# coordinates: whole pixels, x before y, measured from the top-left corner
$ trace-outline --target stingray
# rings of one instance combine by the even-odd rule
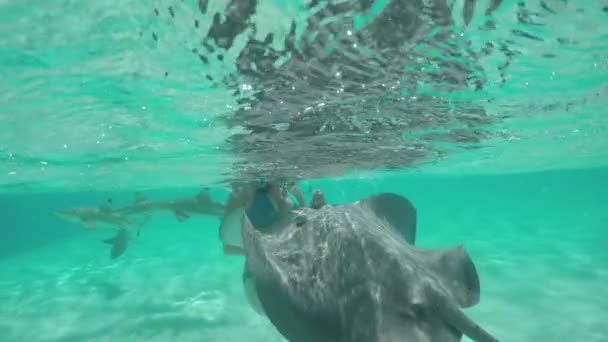
[[[471,307],[479,302],[480,286],[476,268],[462,245],[447,249],[430,250],[414,247],[415,233],[415,211],[407,199],[398,195],[386,193],[369,197],[355,203],[322,207],[318,209],[304,208],[277,223],[269,233],[262,233],[253,229],[247,217],[243,216],[243,240],[247,256],[246,267],[252,276],[256,292],[265,314],[281,334],[291,342],[459,342],[464,334],[476,342],[494,342],[498,340],[472,321],[461,309]]]

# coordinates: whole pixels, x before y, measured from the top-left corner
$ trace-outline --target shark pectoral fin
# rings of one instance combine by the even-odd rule
[[[393,229],[399,233],[409,244],[415,245],[417,217],[416,209],[410,201],[404,197],[393,193],[384,193],[368,197],[358,202],[358,205],[369,208],[379,219],[387,221]]]
[[[96,226],[96,222],[93,220],[82,220],[82,224],[83,223],[85,227],[90,228],[94,228]]]
[[[116,259],[125,252],[128,246],[129,238],[128,230],[124,228],[120,228],[118,232],[115,237],[111,239],[112,241],[111,258]]]
[[[459,246],[441,250],[431,250],[421,251],[430,262],[430,265],[435,271],[460,307],[465,308],[470,307],[478,303],[480,298],[480,284],[478,275],[474,264],[463,246]]]
[[[189,218],[190,216],[184,212],[176,210],[175,209],[174,214],[178,220],[179,221],[181,222]]]
[[[499,340],[483,329],[463,313],[460,309],[446,301],[444,301],[436,306],[438,309],[443,321],[466,336],[474,342],[499,342]]]
[[[116,239],[116,237],[111,237],[113,238],[110,238],[102,240],[103,243],[112,245],[112,243],[113,245]]]

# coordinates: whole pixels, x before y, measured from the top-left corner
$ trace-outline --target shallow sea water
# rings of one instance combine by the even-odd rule
[[[101,242],[114,233],[61,220],[52,213],[65,207],[96,206],[112,198],[115,205],[130,204],[137,190],[154,200],[190,196],[209,185],[213,199],[226,201],[230,181],[268,176],[297,178],[308,200],[316,187],[324,191],[329,204],[351,202],[379,192],[394,192],[408,197],[419,211],[417,244],[430,249],[464,244],[477,268],[481,284],[481,302],[465,312],[501,341],[548,341],[599,342],[608,340],[606,283],[608,279],[608,82],[608,2],[598,1],[412,1],[410,6],[399,0],[355,1],[311,1],[258,1],[255,14],[248,17],[250,0],[152,1],[30,1],[0,0],[0,287],[0,341],[284,341],[274,327],[247,305],[241,280],[244,258],[223,256],[218,235],[219,218],[196,215],[181,223],[170,213],[155,214],[121,257],[111,261],[108,246]],[[387,20],[395,10],[403,11],[399,20]],[[232,25],[220,29],[232,12]],[[215,12],[221,20],[214,26]]]
[[[13,229],[24,235],[53,236],[57,232],[68,236],[24,250],[25,238],[15,239],[15,251],[0,258],[1,283],[0,338],[4,341],[170,341],[283,341],[275,329],[248,306],[243,293],[241,279],[243,258],[223,256],[217,234],[218,220],[198,216],[179,224],[170,214],[159,214],[143,229],[140,237],[134,239],[126,254],[115,261],[109,260],[109,251],[101,242],[110,231],[85,231],[80,227],[52,219],[47,212],[59,205],[49,196],[3,197],[2,202],[12,201],[14,206],[37,205],[28,223],[15,211],[2,226],[2,249],[8,250]],[[419,247],[443,247],[464,244],[476,265],[481,283],[481,302],[465,312],[503,341],[604,341],[608,335],[604,321],[608,302],[603,295],[608,277],[608,257],[604,242],[608,237],[607,183],[608,169],[573,172],[555,172],[501,176],[463,176],[459,177],[404,175],[375,180],[312,180],[306,186],[324,189],[329,203],[337,203],[384,191],[402,193],[413,201],[419,212]],[[92,202],[109,194],[76,195],[81,203]],[[219,198],[225,193],[215,188],[213,194]],[[163,192],[168,196],[188,191]]]

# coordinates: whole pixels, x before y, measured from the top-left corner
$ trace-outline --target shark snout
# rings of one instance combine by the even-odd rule
[[[69,216],[70,217],[76,216],[74,212],[72,210],[68,209],[60,209],[55,211],[54,212],[54,213],[56,216],[63,217]]]
[[[82,216],[82,215],[79,211],[72,208],[68,208],[66,209],[61,209],[54,211],[54,215],[60,218],[61,219],[72,222],[77,222],[81,220]]]

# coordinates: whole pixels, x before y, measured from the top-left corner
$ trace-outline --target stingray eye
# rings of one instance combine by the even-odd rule
[[[421,318],[426,316],[426,310],[423,304],[424,303],[413,303],[411,307],[412,313],[417,317]]]
[[[299,227],[303,226],[306,222],[306,218],[303,216],[297,216],[295,219],[296,226]]]

